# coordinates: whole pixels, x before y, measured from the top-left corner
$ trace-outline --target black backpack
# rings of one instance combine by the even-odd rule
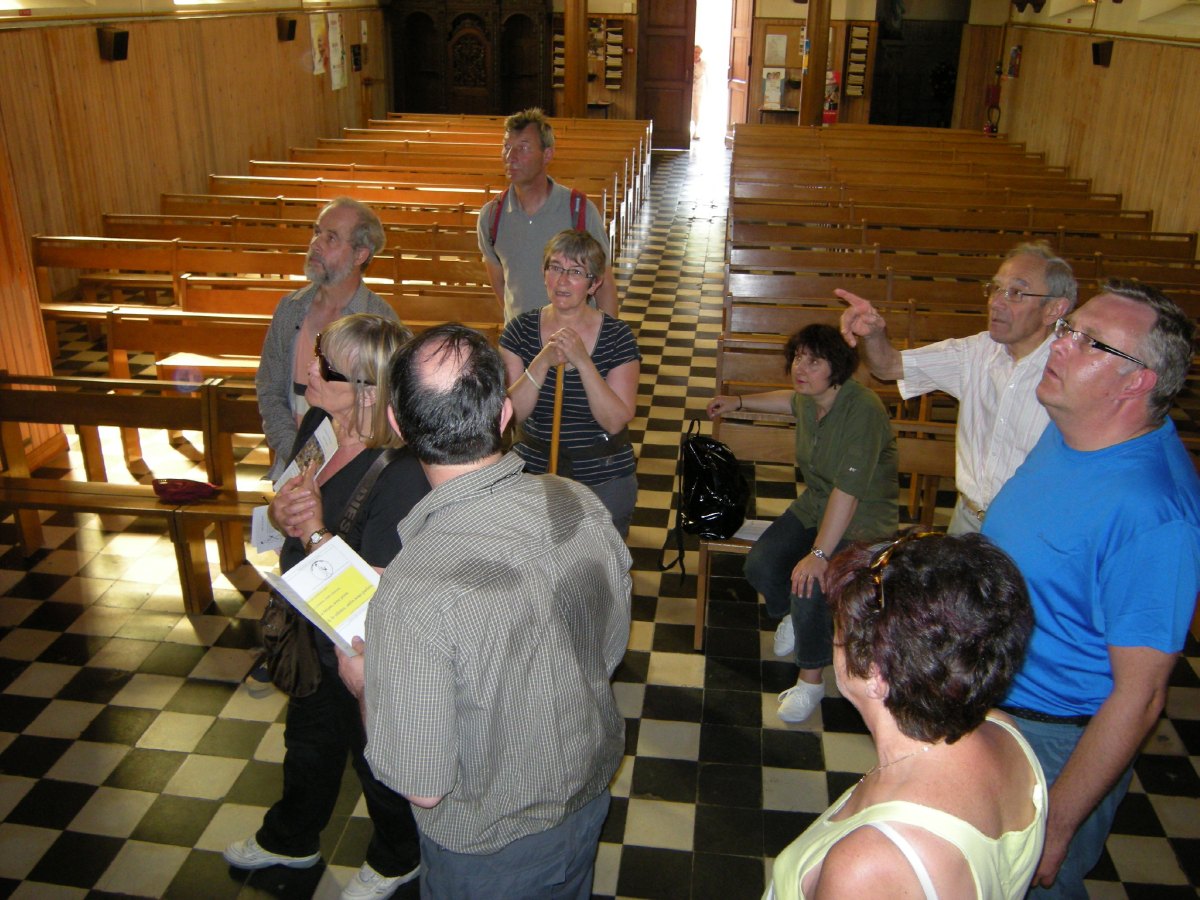
[[[726,445],[717,440],[700,434],[700,420],[694,419],[681,440],[676,479],[676,525],[668,534],[660,554],[659,567],[662,572],[679,565],[681,578],[686,574],[683,561],[683,533],[714,539],[728,539],[744,524],[750,489],[737,458]],[[665,555],[673,537],[677,552],[676,560],[665,563]]]

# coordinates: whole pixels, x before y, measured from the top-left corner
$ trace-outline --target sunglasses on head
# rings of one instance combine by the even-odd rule
[[[879,551],[868,565],[866,570],[875,586],[881,613],[885,608],[884,580],[886,569],[895,550],[902,545],[926,538],[937,537],[943,537],[944,533],[936,532],[912,532],[888,544]]]
[[[320,377],[328,383],[332,382],[353,383],[370,385],[372,382],[359,379],[351,379],[334,369],[321,350],[321,341],[322,335],[318,333],[315,340],[314,349],[314,354],[317,359]]]

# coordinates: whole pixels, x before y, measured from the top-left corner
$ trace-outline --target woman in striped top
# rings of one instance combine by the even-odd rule
[[[519,435],[514,449],[526,462],[526,471],[538,474],[548,471],[557,365],[563,365],[564,388],[557,473],[589,486],[609,509],[614,525],[624,537],[628,532],[637,495],[634,456],[626,425],[634,417],[641,356],[629,326],[589,304],[602,283],[606,265],[605,252],[588,232],[569,230],[558,233],[546,246],[543,262],[548,305],[511,319],[499,340]]]

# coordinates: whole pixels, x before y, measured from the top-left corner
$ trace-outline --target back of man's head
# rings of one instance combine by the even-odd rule
[[[521,111],[509,116],[505,122],[504,129],[506,134],[519,132],[531,125],[536,125],[542,149],[554,148],[555,140],[553,129],[543,110],[537,107],[533,107]]]
[[[501,416],[506,395],[504,368],[498,352],[478,332],[458,324],[446,324],[425,331],[398,350],[391,370],[391,406],[402,436],[422,463],[437,465],[463,465],[483,460],[501,450]]]
[[[1068,313],[1076,306],[1078,295],[1078,287],[1070,264],[1058,255],[1046,241],[1034,241],[1018,244],[1005,255],[1005,260],[1024,255],[1036,257],[1044,262],[1044,279],[1046,283],[1046,291],[1050,296],[1041,300],[1043,306],[1056,298],[1066,298],[1068,302],[1062,316]]]
[[[1156,314],[1155,323],[1131,353],[1146,364],[1157,376],[1156,383],[1148,398],[1148,410],[1150,421],[1156,425],[1166,417],[1175,398],[1182,389],[1193,357],[1195,325],[1177,304],[1156,288],[1134,280],[1112,279],[1102,285],[1100,294],[1109,294],[1147,306]]]

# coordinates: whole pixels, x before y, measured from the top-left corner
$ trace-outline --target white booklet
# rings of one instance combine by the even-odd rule
[[[314,461],[318,464],[317,475],[336,451],[338,446],[331,419],[325,418],[315,430],[283,472],[272,484],[276,492],[289,480],[299,475]]]
[[[379,574],[339,537],[335,536],[322,542],[314,552],[280,576],[269,572],[263,573],[267,581],[301,613],[348,655],[356,655],[350,640],[356,636],[365,636],[366,613],[379,581]]]

